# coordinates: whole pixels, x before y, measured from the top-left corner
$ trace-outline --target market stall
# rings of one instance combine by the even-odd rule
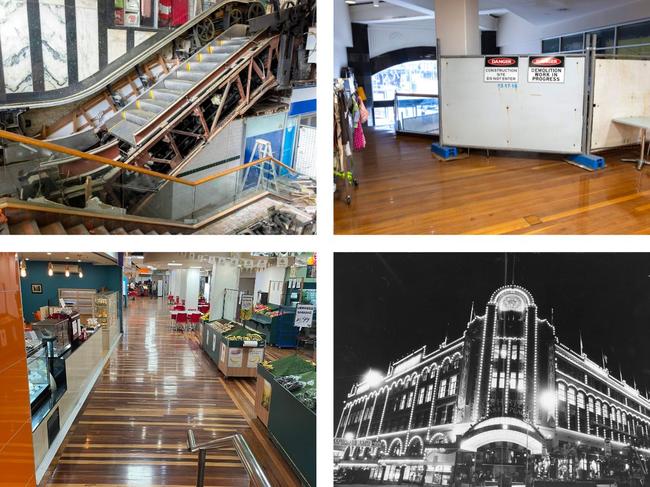
[[[255,329],[259,329],[268,334],[268,344],[283,348],[295,348],[298,343],[298,335],[299,329],[294,327],[295,317],[295,307],[289,306],[281,306],[270,304],[256,304],[250,323]]]
[[[296,355],[291,355],[275,361],[261,364],[257,366],[256,409],[257,417],[267,426],[270,436],[290,463],[303,482],[310,487],[316,485],[316,455],[313,449],[305,448],[305,445],[316,444],[316,368],[315,363],[304,359]]]
[[[265,335],[235,322],[227,321],[215,321],[202,324],[202,337],[201,341],[203,349],[217,365],[218,369],[227,377],[255,377],[257,365],[264,360]]]

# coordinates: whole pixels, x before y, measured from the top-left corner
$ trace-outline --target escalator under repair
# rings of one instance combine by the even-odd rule
[[[110,87],[89,99],[97,106],[113,106],[112,110],[97,111],[87,106],[81,111],[88,123],[79,123],[73,110],[65,119],[43,131],[49,141],[84,151],[84,155],[77,157],[23,144],[6,145],[3,151],[5,174],[11,175],[0,188],[0,195],[27,201],[50,202],[72,208],[87,208],[89,200],[95,200],[95,207],[108,208],[110,212],[122,211],[124,215],[141,215],[155,194],[170,182],[156,175],[176,176],[223,130],[234,120],[243,116],[254,107],[275,105],[297,85],[313,83],[316,74],[306,60],[306,33],[315,21],[314,0],[304,0],[278,11],[247,19],[245,23],[231,23],[241,21],[243,7],[232,8],[240,3],[248,5],[248,15],[262,13],[249,2],[223,2],[172,42],[172,46],[193,46],[184,50],[164,48],[143,63],[155,59],[162,69],[147,69],[147,76],[128,83],[131,93],[113,91]],[[148,174],[96,162],[107,159],[154,172]],[[279,231],[292,225],[265,225],[265,231]],[[283,195],[271,195],[291,206],[291,192]],[[245,232],[257,222],[244,222],[235,232]],[[293,178],[292,185],[301,184],[306,178]],[[241,195],[233,195],[233,203],[243,200]],[[172,55],[160,63],[163,52]],[[315,188],[313,181],[307,181],[306,187]],[[98,155],[94,159],[86,154]]]

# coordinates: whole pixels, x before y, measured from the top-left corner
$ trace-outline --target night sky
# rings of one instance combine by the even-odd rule
[[[448,333],[450,341],[461,336],[469,318],[473,300],[477,314],[483,314],[493,290],[505,284],[505,254],[368,254],[335,254],[335,370],[335,424],[349,389],[370,367],[385,373],[389,363],[426,344],[428,350],[435,350]],[[601,364],[601,350],[607,355],[609,372],[618,378],[620,364],[624,377],[631,385],[633,375],[640,390],[650,389],[650,355],[647,344],[650,333],[650,254],[508,254],[508,283],[514,282],[530,291],[538,307],[538,317],[550,320],[552,307],[556,332],[560,342],[579,352],[579,331],[582,330],[584,349],[590,359]]]

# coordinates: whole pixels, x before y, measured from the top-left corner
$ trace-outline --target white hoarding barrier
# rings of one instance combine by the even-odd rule
[[[639,143],[639,129],[614,123],[613,119],[621,117],[640,116],[650,116],[650,60],[628,59],[597,58],[595,61],[593,99],[593,112],[591,134],[591,150],[594,151]]]
[[[441,94],[440,122],[441,126],[441,143],[446,146],[577,154],[582,153],[585,103],[585,69],[586,61],[584,56],[482,56],[478,57],[441,57],[439,70]]]

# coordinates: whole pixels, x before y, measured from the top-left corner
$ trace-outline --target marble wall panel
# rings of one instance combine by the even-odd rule
[[[76,0],[75,8],[76,12],[77,45],[78,67],[78,78],[80,82],[99,71],[98,11],[97,0]]]
[[[67,64],[68,58],[66,39],[66,29],[65,6],[64,0],[40,0],[40,15],[45,91],[63,88],[68,85],[68,68]]]
[[[29,33],[27,17],[27,6],[25,0],[0,0],[0,41],[2,52],[2,61],[5,85],[6,93],[32,92],[33,88]]]

